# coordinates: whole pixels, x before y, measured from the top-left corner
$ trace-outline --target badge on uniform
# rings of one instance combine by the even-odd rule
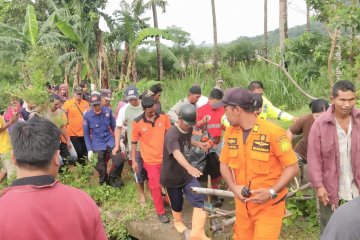
[[[262,134],[261,133],[260,138],[259,140],[264,142],[265,140],[266,142],[266,135]]]
[[[145,132],[147,131],[147,129],[144,125],[144,127],[142,127],[142,131]]]
[[[105,116],[106,114],[106,117],[108,117],[110,116],[109,112],[106,112]]]
[[[160,127],[163,126],[162,122],[159,122],[158,126]]]
[[[237,138],[228,138],[227,143],[229,149],[238,149]]]
[[[261,141],[254,140],[253,142],[252,149],[254,151],[262,152],[266,152],[266,153],[270,152],[270,144],[269,142]]]
[[[255,124],[253,128],[253,132],[257,133],[259,130],[259,125],[257,124]]]

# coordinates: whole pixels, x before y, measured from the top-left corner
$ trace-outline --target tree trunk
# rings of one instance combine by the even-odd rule
[[[350,65],[353,66],[354,66],[354,52],[355,36],[355,30],[353,26],[351,29],[351,42],[349,52],[348,60]]]
[[[267,21],[268,13],[268,9],[267,4],[268,6],[268,1],[266,0],[264,0],[264,58],[268,59],[268,38]]]
[[[336,67],[336,79],[337,81],[341,80],[342,76],[341,64],[342,56],[342,51],[341,46],[340,39],[341,38],[337,37],[336,42],[336,51],[335,55]],[[338,35],[340,35],[340,28],[338,31]]]
[[[76,82],[76,86],[78,86],[81,80],[81,65],[79,61],[78,60],[76,64],[75,75],[75,81],[73,82]]]
[[[103,88],[108,89],[109,87],[108,79],[108,75],[106,63],[104,54],[105,54],[104,50],[104,46],[102,34],[102,32],[97,26],[96,31],[96,44],[98,52],[98,57],[99,71],[99,84],[100,88]]]
[[[310,32],[310,6],[307,2],[306,5],[306,32]]]
[[[66,62],[64,65],[64,83],[67,84],[68,84],[69,80],[69,74],[68,65]],[[66,53],[70,51],[69,50],[68,48],[64,48],[64,52]]]
[[[285,0],[284,9],[285,9],[284,16],[284,31],[285,39],[289,38],[288,37],[288,0]]]
[[[334,54],[336,46],[336,41],[338,37],[338,29],[336,29],[334,33],[331,37],[332,37],[332,42],[330,52],[328,58],[328,79],[330,83],[330,92],[334,84],[332,73],[332,61]]]
[[[286,24],[287,16],[286,18],[287,13],[286,12],[287,0],[279,0],[279,38],[280,46],[281,66],[285,66],[284,53],[285,55],[285,45],[287,22]]]
[[[118,87],[120,91],[123,88],[124,84],[124,79],[127,74],[127,65],[126,63],[128,58],[129,52],[129,45],[125,42],[124,50],[122,58],[122,62],[121,67],[120,78],[119,85]]]
[[[156,45],[157,57],[158,79],[159,81],[163,79],[163,67],[161,51],[160,46],[160,38],[159,36],[155,36]],[[154,23],[154,27],[157,28],[158,28],[158,24],[157,13],[156,6],[154,2],[152,2],[152,8]]]
[[[217,34],[217,30],[216,13],[215,4],[215,0],[211,0],[212,11],[213,29],[214,46],[213,53],[213,58],[214,56],[213,63],[213,71],[214,77],[216,73],[218,68],[218,62],[219,54],[218,47]]]
[[[67,86],[69,81],[68,74],[68,65],[66,62],[64,65],[64,84],[67,84]]]
[[[113,75],[115,76],[113,76],[115,80],[117,78],[118,66],[118,59],[119,49],[115,49],[114,52],[114,56],[113,54],[114,60],[114,64]]]
[[[133,60],[132,69],[131,67],[132,82],[134,83],[138,82],[139,79],[138,78],[136,64],[136,55],[135,55]]]

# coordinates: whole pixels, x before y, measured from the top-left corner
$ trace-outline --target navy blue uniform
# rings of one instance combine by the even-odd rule
[[[105,158],[108,153],[110,156],[112,161],[113,167],[109,174],[109,179],[118,177],[121,173],[124,165],[120,154],[112,155],[112,150],[115,145],[114,135],[115,123],[115,119],[112,114],[112,110],[106,107],[102,107],[100,113],[96,114],[93,109],[92,109],[85,113],[83,126],[84,132],[84,136],[86,145],[88,151],[92,151],[98,155],[98,162],[96,168],[100,176],[99,180],[100,184],[107,182],[107,170]]]

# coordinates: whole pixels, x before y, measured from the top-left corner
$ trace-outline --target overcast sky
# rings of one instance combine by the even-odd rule
[[[218,36],[218,42],[229,42],[236,39],[241,36],[254,36],[263,34],[263,10],[264,0],[215,0]],[[165,28],[168,26],[176,25],[191,34],[191,38],[196,44],[200,44],[204,42],[208,44],[213,42],[212,21],[211,0],[167,0],[168,4],[165,14],[158,9],[158,14],[159,28]],[[298,25],[302,25],[306,23],[306,7],[305,0],[288,0],[288,24],[289,28]],[[279,22],[279,0],[268,0],[268,32],[278,28]],[[109,0],[105,11],[110,14],[119,7],[120,0]],[[152,12],[148,10],[147,16],[151,17]],[[153,21],[151,18],[151,25],[153,25]]]

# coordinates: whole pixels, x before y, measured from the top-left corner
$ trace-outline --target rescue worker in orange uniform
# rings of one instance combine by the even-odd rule
[[[255,111],[257,103],[256,98],[247,90],[243,88],[231,88],[226,93],[223,99],[217,106],[224,106],[227,118],[231,125],[225,130],[223,147],[220,157],[220,168],[222,176],[235,196],[236,210],[236,220],[233,239],[238,240],[271,240],[278,239],[280,232],[285,211],[285,200],[287,192],[286,185],[298,174],[298,168],[297,159],[290,142],[286,135],[285,130],[280,127],[257,116]]]

